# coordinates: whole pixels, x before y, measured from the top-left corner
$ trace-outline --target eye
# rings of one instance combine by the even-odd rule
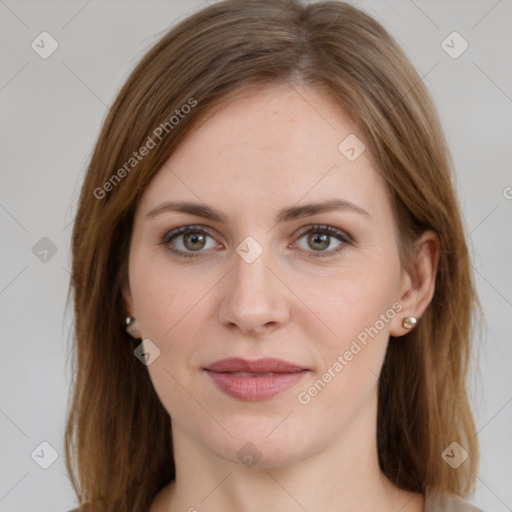
[[[217,245],[211,236],[205,230],[195,226],[186,226],[184,227],[178,228],[166,234],[161,243],[166,246],[173,253],[179,256],[188,257],[200,256],[193,253],[200,253],[204,249],[210,249],[216,247]],[[208,238],[212,239],[208,245]]]
[[[324,257],[331,256],[341,251],[347,245],[352,243],[352,240],[350,236],[342,231],[325,225],[316,225],[311,227],[306,231],[302,233],[298,241],[305,239],[306,246],[304,248],[304,243],[300,248],[313,254],[308,254],[308,257]],[[326,251],[329,247],[333,250]],[[337,245],[333,245],[337,240]]]

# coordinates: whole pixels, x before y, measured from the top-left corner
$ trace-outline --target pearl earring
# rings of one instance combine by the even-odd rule
[[[404,317],[402,321],[402,326],[407,329],[413,329],[415,326],[417,322],[417,321],[416,317],[412,316],[407,316],[409,317]]]
[[[126,328],[125,326],[126,332],[128,332],[130,334],[136,332],[136,327],[133,325],[135,321],[135,318],[128,316],[125,320]]]

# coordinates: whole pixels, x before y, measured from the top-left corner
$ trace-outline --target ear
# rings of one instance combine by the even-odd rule
[[[412,261],[408,265],[408,269],[403,268],[402,280],[399,295],[399,301],[402,306],[400,314],[393,319],[390,332],[392,336],[396,337],[403,336],[411,330],[402,326],[402,318],[410,316],[416,317],[419,320],[433,298],[439,259],[439,250],[440,246],[439,239],[436,233],[431,230],[427,230],[415,241],[412,253]]]

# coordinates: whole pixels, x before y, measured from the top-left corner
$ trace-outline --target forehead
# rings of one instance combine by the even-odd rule
[[[339,197],[355,202],[365,202],[368,210],[374,209],[387,197],[385,186],[377,172],[372,168],[369,157],[364,150],[355,160],[347,158],[343,141],[361,141],[356,128],[340,107],[320,91],[310,87],[279,86],[246,90],[230,98],[205,116],[174,152],[164,166],[157,173],[143,195],[141,208],[152,209],[159,201],[185,199],[205,201],[227,211],[231,205],[237,212],[275,204],[276,209],[300,201]]]

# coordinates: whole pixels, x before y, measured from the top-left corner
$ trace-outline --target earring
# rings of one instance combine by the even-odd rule
[[[417,321],[416,317],[412,316],[407,316],[409,317],[404,317],[402,321],[402,326],[407,329],[413,329],[415,326],[417,322]]]
[[[135,321],[135,318],[128,316],[125,320],[126,328],[125,326],[126,332],[128,332],[130,334],[135,332],[136,331],[136,327],[133,325]]]

